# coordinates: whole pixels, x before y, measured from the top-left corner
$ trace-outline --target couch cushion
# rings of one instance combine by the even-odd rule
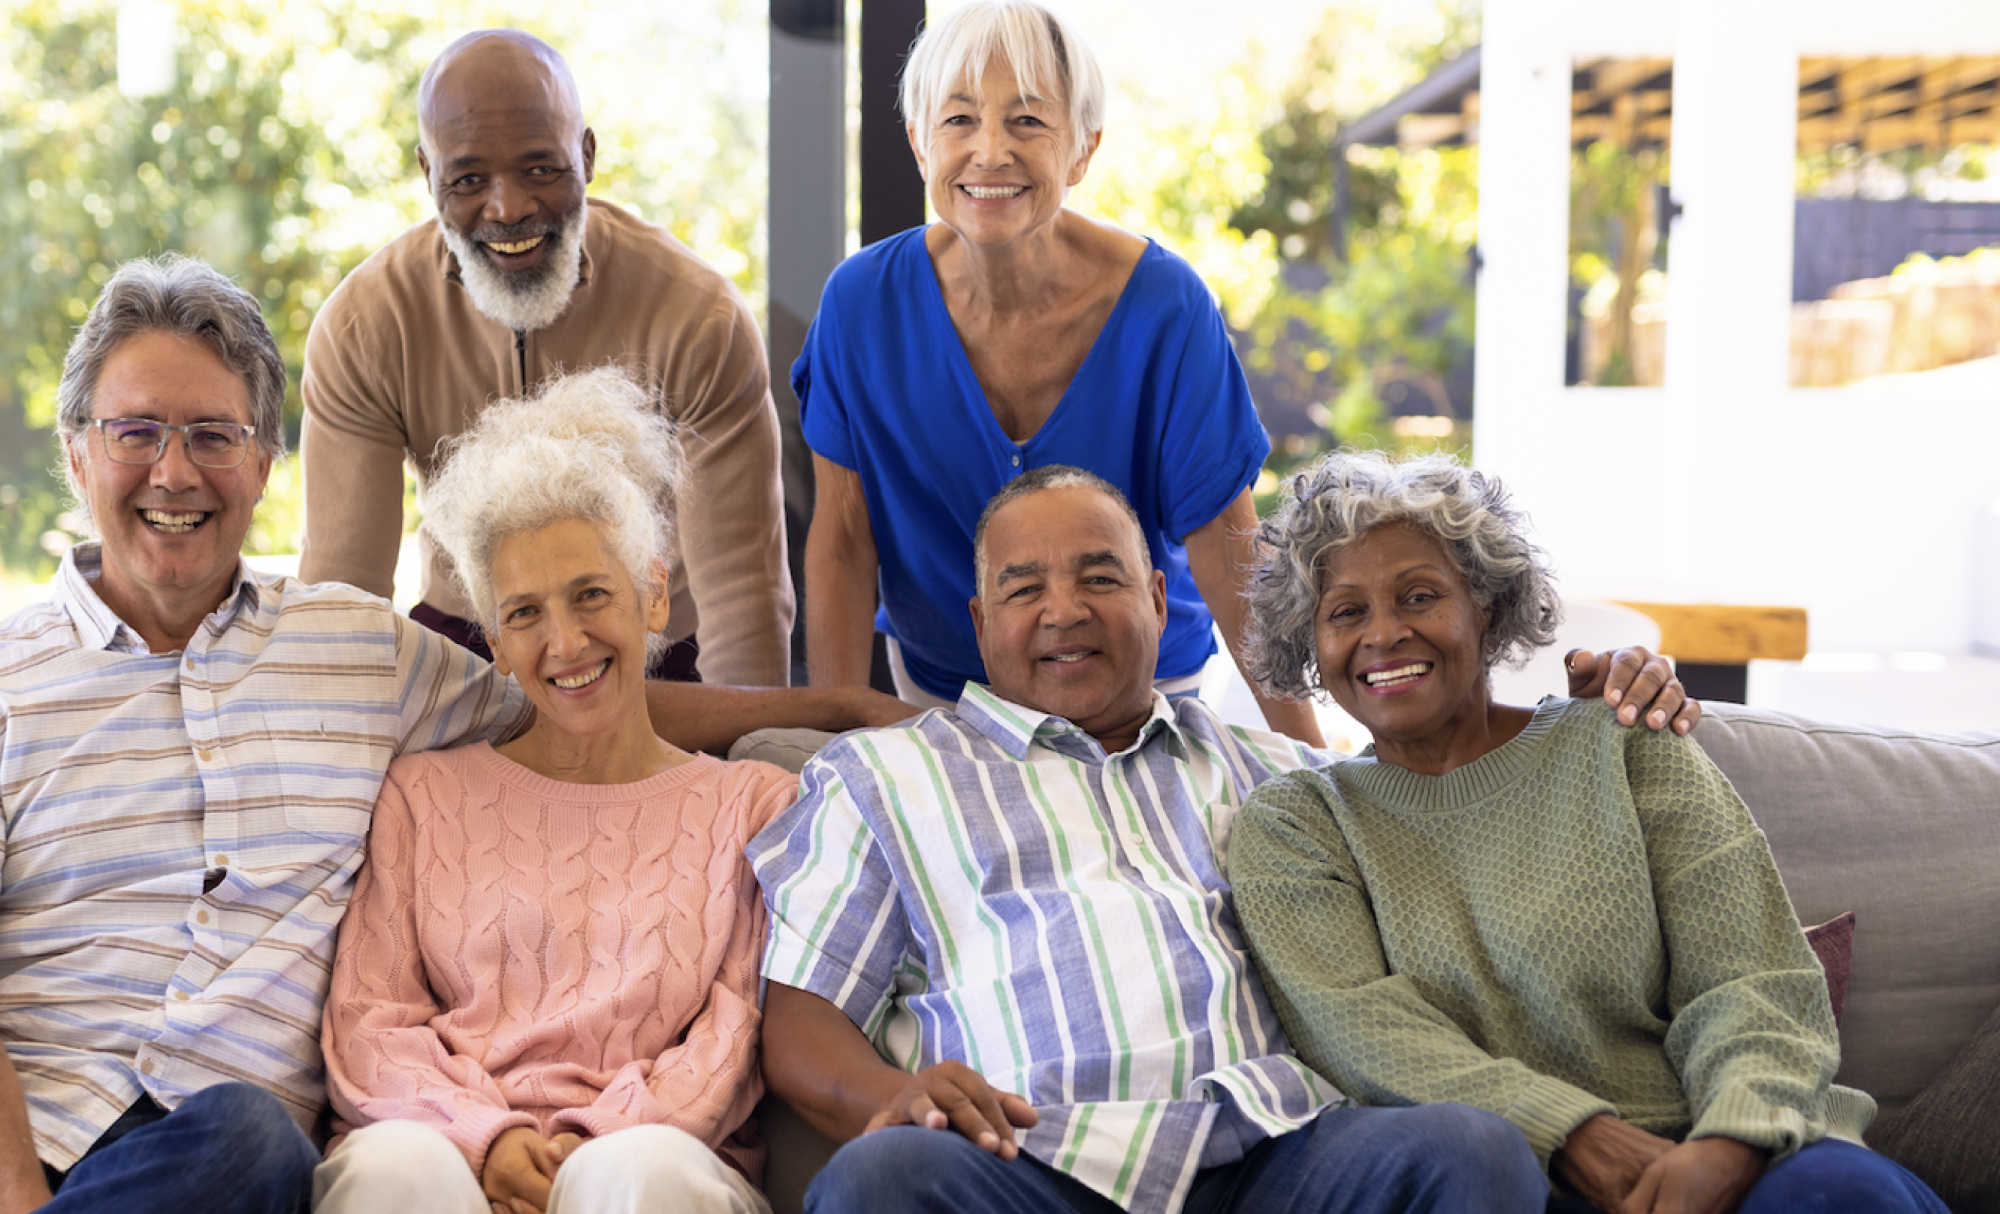
[[[1841,1022],[1851,964],[1855,916],[1851,911],[1822,923],[1805,929],[1806,938],[1824,970],[1834,1019],[1837,1025]]]
[[[2000,934],[1993,930],[1994,907],[2000,906],[2000,734],[1938,734],[1827,724],[1740,706],[1713,704],[1693,735],[1731,781],[1766,834],[1801,922],[1814,924],[1851,910],[1858,919],[1841,1033],[1843,1057],[1839,1080],[1874,1095],[1886,1114],[1901,1108],[1938,1076],[2000,1005]]]
[[[2000,1011],[1996,1011],[1967,1047],[1927,1089],[1899,1114],[1881,1119],[1868,1136],[1870,1144],[1923,1179],[1954,1211],[2000,1211],[2000,1122]]]
[[[797,774],[817,751],[838,735],[830,732],[803,728],[772,727],[754,731],[739,738],[730,748],[726,757],[732,761],[754,760],[768,762]]]
[[[803,1210],[805,1193],[812,1179],[833,1155],[836,1145],[807,1122],[780,1097],[767,1092],[757,1109],[761,1135],[769,1148],[764,1178],[764,1191],[774,1214],[799,1214]]]

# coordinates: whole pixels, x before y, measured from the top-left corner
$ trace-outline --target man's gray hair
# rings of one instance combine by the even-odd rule
[[[650,592],[666,588],[654,572],[657,564],[671,574],[677,557],[675,512],[662,503],[677,501],[686,481],[684,458],[671,424],[661,415],[656,399],[622,370],[610,367],[551,379],[537,394],[487,406],[473,427],[445,444],[443,466],[423,495],[424,529],[447,555],[483,626],[495,626],[491,564],[496,545],[508,537],[574,518],[593,523],[637,587]],[[649,653],[666,643],[656,634]]]
[[[106,361],[125,340],[151,332],[168,333],[203,344],[244,384],[257,445],[274,460],[286,454],[281,414],[288,380],[283,359],[254,296],[203,261],[171,253],[156,260],[139,259],[124,263],[112,274],[68,350],[57,393],[57,429],[65,444],[74,444],[93,419],[97,385]],[[87,498],[64,459],[63,464],[71,494],[86,512]]]
[[[1088,137],[1103,130],[1105,110],[1105,84],[1095,57],[1072,23],[1035,0],[973,0],[931,24],[913,45],[901,81],[900,108],[905,120],[916,128],[919,146],[927,146],[934,113],[953,92],[976,81],[989,64],[1000,63],[1012,69],[1022,95],[1065,101],[1073,157],[1081,153]]]
[[[1100,493],[1112,501],[1132,525],[1142,565],[1141,574],[1149,577],[1153,567],[1145,530],[1128,499],[1117,487],[1093,473],[1071,465],[1053,464],[1032,469],[1009,482],[987,502],[977,522],[974,535],[975,563],[975,594],[983,594],[988,570],[986,538],[990,520],[1005,506],[1017,500],[1040,492],[1070,488],[1084,488]]]
[[[1489,669],[1500,661],[1519,668],[1533,652],[1553,642],[1563,609],[1544,552],[1526,538],[1527,516],[1513,506],[1501,482],[1441,454],[1394,459],[1378,451],[1341,451],[1319,461],[1287,479],[1283,503],[1259,528],[1262,551],[1248,597],[1245,673],[1276,697],[1305,700],[1319,688],[1314,625],[1327,559],[1383,525],[1408,525],[1434,539],[1470,588],[1473,602],[1489,619],[1481,653]]]

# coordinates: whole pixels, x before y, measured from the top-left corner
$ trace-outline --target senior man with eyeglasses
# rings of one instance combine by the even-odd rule
[[[24,1210],[276,1214],[303,1209],[319,1153],[309,1138],[325,1098],[319,1032],[334,944],[385,770],[399,753],[512,735],[527,716],[522,689],[471,652],[397,614],[386,601],[344,585],[314,586],[249,570],[238,555],[275,459],[281,455],[285,367],[253,297],[200,261],[129,262],[113,275],[70,349],[59,389],[59,427],[70,485],[100,538],[67,553],[48,600],[0,625],[0,1214]],[[713,748],[760,724],[791,723],[840,728],[908,711],[887,697],[650,684],[649,705],[682,748]]]

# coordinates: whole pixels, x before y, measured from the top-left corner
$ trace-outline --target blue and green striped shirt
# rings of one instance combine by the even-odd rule
[[[800,801],[774,821],[749,847],[773,920],[765,977],[820,995],[842,1009],[892,1062],[911,1071],[955,1059],[1036,1105],[1042,1120],[1020,1138],[1024,1150],[1134,1211],[1177,1211],[1197,1169],[1232,1162],[1258,1140],[1299,1128],[1341,1095],[1295,1059],[1254,971],[1232,907],[1221,861],[1232,819],[1251,789],[1270,775],[1325,763],[1329,757],[1277,736],[1225,726],[1197,700],[1156,695],[1152,715],[1132,748],[1111,756],[1071,722],[1004,701],[970,684],[954,713],[932,711],[903,726],[846,734],[806,766]]]

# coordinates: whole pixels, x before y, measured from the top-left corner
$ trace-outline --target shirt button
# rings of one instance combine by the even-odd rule
[[[200,761],[205,762],[213,761],[214,757],[214,751],[206,747],[197,748],[197,756]]]
[[[1021,456],[1017,453],[1012,456],[1011,461],[1012,465],[1017,467],[1021,464]]]
[[[190,998],[187,992],[183,990],[175,990],[174,995],[175,999],[181,1002],[187,1002]]]
[[[150,1075],[154,1073],[155,1067],[151,1059],[141,1061],[140,1070],[145,1074]]]
[[[209,913],[204,909],[197,911],[195,918],[199,924],[207,924],[210,920]]]
[[[228,858],[226,854],[216,854],[214,861],[214,866],[219,868],[228,866]]]

